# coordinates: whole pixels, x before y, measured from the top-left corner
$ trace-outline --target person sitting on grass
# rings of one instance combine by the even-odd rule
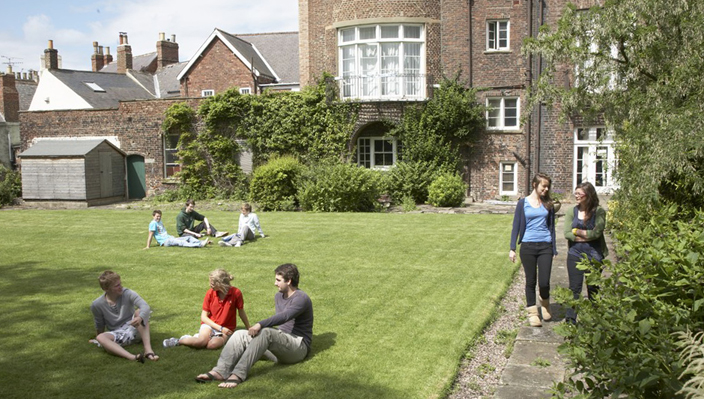
[[[170,246],[192,247],[199,248],[211,243],[208,239],[201,241],[192,236],[176,237],[167,234],[167,232],[161,220],[162,214],[161,210],[154,210],[152,214],[154,219],[150,223],[148,229],[148,235],[147,244],[144,249],[149,249],[153,238],[156,238],[157,243],[161,246],[169,247]]]
[[[189,235],[196,238],[200,238],[207,234],[208,235],[219,238],[227,235],[227,232],[218,232],[214,226],[210,224],[208,219],[194,210],[195,206],[195,201],[192,199],[187,199],[185,206],[177,216],[177,232],[180,237],[183,237]],[[194,220],[201,221],[201,223],[195,226],[193,226]],[[206,234],[201,234],[202,230],[206,232]]]
[[[252,366],[269,350],[277,359],[278,363],[291,364],[303,361],[310,352],[314,319],[312,301],[306,293],[298,288],[299,274],[297,267],[293,264],[282,264],[275,269],[275,284],[279,290],[274,299],[276,314],[257,323],[247,330],[237,330],[226,343],[221,353],[216,366],[209,372],[197,376],[196,381],[202,383],[220,380],[219,388],[233,388],[245,381]],[[278,329],[271,328],[278,325]]]
[[[237,288],[230,285],[233,278],[225,269],[217,269],[209,273],[209,283],[210,287],[206,293],[203,303],[201,315],[201,323],[199,331],[195,336],[185,335],[180,338],[170,338],[163,341],[163,347],[171,347],[182,345],[197,348],[217,349],[222,347],[228,339],[235,331],[238,314],[246,329],[251,328],[244,306],[242,292]]]
[[[243,203],[241,207],[241,213],[239,217],[238,229],[237,233],[224,238],[219,242],[219,246],[240,247],[245,240],[255,240],[255,230],[259,232],[260,235],[263,239],[265,236],[262,229],[257,214],[251,212],[251,205],[247,203]]]
[[[92,302],[90,308],[93,315],[96,332],[96,338],[89,341],[103,347],[108,353],[128,359],[144,363],[145,358],[156,362],[160,358],[155,355],[151,347],[149,321],[151,310],[148,304],[135,292],[122,286],[120,276],[112,271],[106,270],[99,277],[99,283],[105,293]],[[134,355],[122,347],[141,340],[145,351]]]

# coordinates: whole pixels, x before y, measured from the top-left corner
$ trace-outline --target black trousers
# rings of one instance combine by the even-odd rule
[[[519,255],[524,269],[526,280],[525,291],[527,307],[536,306],[536,283],[538,283],[541,299],[549,299],[550,295],[550,280],[553,256],[553,247],[551,242],[522,242]]]
[[[584,280],[584,278],[590,271],[580,270],[575,266],[584,258],[568,255],[567,260],[567,266],[569,281],[569,287],[573,294],[573,299],[580,299]],[[597,286],[587,284],[587,289],[588,299],[592,301],[599,290],[599,287]],[[576,321],[577,315],[576,309],[572,308],[567,308],[565,318],[567,320]]]

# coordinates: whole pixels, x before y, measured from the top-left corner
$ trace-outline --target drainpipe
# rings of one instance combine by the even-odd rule
[[[542,104],[538,104],[538,118],[536,137],[536,164],[538,169],[540,169],[541,163],[540,164],[541,152],[541,141],[542,119]],[[542,0],[537,0],[537,4],[538,10],[537,10],[539,25],[542,26],[544,17],[543,14]],[[542,56],[538,55],[537,65],[538,75],[542,74]]]
[[[473,29],[473,13],[472,15],[473,0],[468,0],[469,16],[469,41],[468,45],[469,49],[469,60],[468,64],[469,70],[469,77],[468,75],[470,87],[473,87]]]
[[[525,177],[525,182],[526,196],[530,192],[532,171],[531,152],[532,125],[533,121],[532,115],[534,111],[531,111],[528,121],[526,139],[526,159],[527,161]],[[528,61],[528,88],[532,88],[533,78],[533,56],[531,52]],[[529,37],[533,37],[533,0],[531,0],[529,5],[528,14],[529,23],[528,27],[529,31]]]

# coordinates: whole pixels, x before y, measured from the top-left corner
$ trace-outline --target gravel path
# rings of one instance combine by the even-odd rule
[[[525,300],[524,295],[525,277],[522,270],[518,270],[512,283],[500,304],[498,317],[491,325],[487,327],[482,336],[461,362],[459,371],[448,399],[463,399],[492,397],[498,385],[502,372],[508,361],[518,329],[526,320],[524,314]]]

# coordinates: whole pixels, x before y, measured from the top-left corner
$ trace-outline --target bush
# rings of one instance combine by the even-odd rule
[[[5,205],[12,204],[15,198],[21,197],[21,176],[19,172],[10,170],[0,164],[0,206]]]
[[[259,207],[262,211],[271,210],[293,210],[296,206],[296,180],[304,169],[302,165],[295,157],[289,156],[283,156],[279,157],[274,157],[267,163],[257,168],[254,172],[250,186],[250,201],[257,203]]]
[[[388,188],[392,197],[397,200],[410,196],[417,203],[425,203],[428,197],[428,188],[430,184],[434,179],[438,170],[431,162],[423,161],[415,162],[398,162],[388,173],[387,179]]]
[[[465,196],[466,186],[461,177],[455,173],[444,173],[439,175],[430,185],[428,191],[428,202],[434,206],[445,207],[455,207],[460,206],[464,202]]]
[[[312,167],[302,176],[298,197],[301,206],[304,210],[332,212],[366,212],[378,209],[379,205],[377,200],[380,196],[382,184],[381,172],[371,170],[354,165],[336,163],[338,164],[323,164]]]
[[[560,326],[567,339],[560,351],[569,357],[576,373],[583,376],[574,383],[573,390],[595,397],[674,398],[687,380],[681,377],[684,369],[678,355],[678,339],[673,331],[704,331],[704,221],[704,212],[696,211],[693,217],[682,218],[683,213],[674,206],[652,209],[648,212],[631,213],[620,203],[616,216],[621,222],[614,238],[619,242],[618,250],[619,262],[615,264],[605,261],[603,266],[612,273],[609,277],[601,277],[598,264],[582,264],[578,266],[594,270],[587,278],[590,284],[599,285],[601,289],[596,301],[592,303],[571,299],[571,292],[558,293],[557,300],[579,309],[578,326]]]

